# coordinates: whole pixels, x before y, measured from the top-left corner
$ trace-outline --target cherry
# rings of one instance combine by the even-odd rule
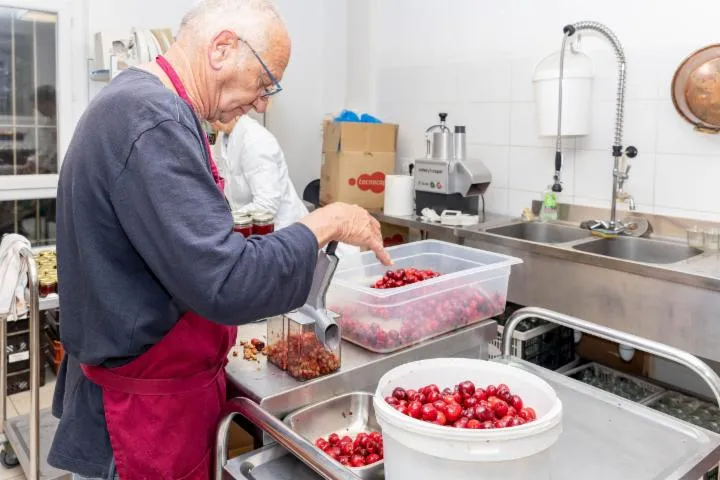
[[[487,398],[492,397],[497,395],[497,387],[496,387],[493,385],[489,385],[486,389]]]
[[[378,432],[371,432],[369,435],[369,437],[373,440],[377,442],[381,442],[382,440],[382,435]]]
[[[467,397],[472,396],[475,392],[475,385],[470,381],[465,381],[459,384],[459,392],[464,396],[462,397]]]
[[[478,400],[474,397],[469,397],[464,400],[464,406],[467,408],[473,408],[478,404]]]
[[[468,417],[460,417],[457,421],[452,424],[456,428],[466,428],[469,421]]]
[[[482,405],[477,405],[474,410],[474,415],[476,419],[482,422],[488,421],[493,419],[494,415],[493,411],[486,407]]]
[[[326,451],[326,453],[332,457],[333,459],[338,460],[342,453],[339,447],[335,446],[330,446]]]
[[[509,406],[508,409],[507,415],[513,417],[517,416],[518,414],[517,410],[512,406]]]
[[[489,420],[490,421],[483,422],[483,429],[494,429],[495,427],[495,426],[494,422]]]
[[[500,419],[501,418],[505,417],[508,413],[508,405],[504,401],[500,400],[493,405],[493,410],[496,418]]]
[[[446,415],[441,411],[438,411],[436,420],[433,423],[440,425],[446,425],[447,421]]]
[[[346,442],[340,444],[340,448],[342,455],[350,456],[352,455],[354,451],[354,447],[352,442]]]
[[[438,416],[438,411],[434,408],[432,404],[425,404],[422,408],[422,419],[429,422],[432,422],[436,420]]]
[[[444,412],[448,423],[453,423],[457,421],[457,420],[461,418],[463,412],[463,408],[458,404],[453,403],[446,406],[445,412]]]
[[[405,406],[407,407],[409,403],[408,402],[407,400],[399,400],[398,403],[399,406]]]
[[[529,407],[523,407],[519,412],[519,416],[527,422],[532,421],[536,419],[536,415],[535,410]]]
[[[344,436],[341,440],[341,444],[350,443],[352,444],[353,443],[353,439],[352,438],[348,436]]]
[[[397,406],[399,403],[398,399],[394,397],[386,397],[385,400],[389,405],[393,406]]]
[[[407,390],[406,393],[407,400],[411,402],[417,400],[417,398],[419,395],[417,391],[415,390]]]
[[[401,413],[401,414],[408,415],[408,408],[407,406],[399,405],[396,407],[395,407],[397,411]]]
[[[441,412],[445,412],[447,405],[443,400],[435,400],[437,401],[433,402],[433,405],[435,409]]]
[[[367,434],[363,433],[359,433],[356,438],[353,445],[357,450],[358,447],[362,448],[365,448],[367,444],[368,438],[369,438]]]
[[[394,389],[392,393],[392,397],[396,398],[398,400],[405,400],[407,399],[407,395],[405,390],[399,387],[398,387]]]
[[[353,467],[361,467],[366,465],[365,459],[360,455],[353,455],[350,460],[350,465]]]
[[[377,454],[372,454],[368,455],[365,459],[365,464],[368,465],[375,463],[381,460],[381,457]]]
[[[322,438],[316,439],[315,446],[324,451],[329,445],[327,441],[326,441]]]
[[[422,412],[423,404],[417,401],[412,401],[408,406],[408,414],[412,417],[418,419],[422,418]]]
[[[340,456],[338,459],[338,460],[342,465],[346,466],[350,466],[350,457],[348,456]]]
[[[337,434],[333,433],[328,438],[328,442],[332,445],[336,445],[340,443],[340,438]]]
[[[379,447],[379,444],[375,441],[371,439],[368,439],[365,449],[370,453],[372,453],[376,452]]]
[[[475,392],[473,396],[479,401],[488,399],[487,398],[487,394],[484,389],[478,387],[477,386]]]
[[[468,421],[466,428],[469,429],[479,429],[481,428],[481,424],[478,420],[474,419],[472,419]]]
[[[522,410],[523,406],[523,402],[521,398],[517,395],[513,395],[512,394],[510,403],[514,409],[518,411]]]
[[[448,405],[460,403],[461,402],[456,402],[454,395],[450,394],[451,395],[443,395],[441,399],[446,405]]]

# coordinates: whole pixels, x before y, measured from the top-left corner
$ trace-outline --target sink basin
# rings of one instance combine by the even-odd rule
[[[564,243],[589,237],[592,234],[587,230],[547,223],[543,223],[527,222],[492,228],[485,230],[489,233],[518,239],[550,244],[559,243]]]
[[[580,251],[621,259],[654,264],[670,264],[685,260],[703,253],[704,251],[688,246],[632,237],[617,237],[597,240],[574,246],[573,248]]]

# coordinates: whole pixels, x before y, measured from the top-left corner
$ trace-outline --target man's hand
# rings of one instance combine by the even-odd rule
[[[309,228],[316,236],[319,246],[323,247],[328,243],[333,240],[363,248],[367,248],[373,251],[380,262],[387,266],[392,264],[390,257],[383,245],[379,222],[364,209],[357,206],[340,203],[335,203],[316,210],[299,221]]]

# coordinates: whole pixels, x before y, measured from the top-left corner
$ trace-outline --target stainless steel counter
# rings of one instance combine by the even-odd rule
[[[650,264],[608,257],[573,249],[573,245],[598,240],[594,236],[562,244],[547,244],[490,234],[486,229],[518,222],[511,217],[489,215],[485,223],[469,227],[452,227],[422,222],[416,217],[394,217],[375,212],[375,217],[382,221],[427,232],[426,236],[521,258],[523,263],[513,267],[507,299],[518,304],[539,306],[589,320],[595,323],[668,344],[703,358],[720,363],[720,323],[716,320],[720,307],[720,254],[709,253],[671,264]]]
[[[343,341],[342,346],[342,365],[338,372],[311,381],[299,382],[267,361],[264,356],[260,356],[260,364],[244,360],[242,356],[232,357],[226,369],[230,385],[231,394],[250,398],[271,414],[279,418],[311,403],[318,402],[351,391],[374,391],[381,376],[392,368],[415,360],[446,357],[488,358],[488,343],[497,336],[497,323],[493,320],[487,320],[449,334],[427,341],[392,354],[377,354]],[[239,327],[239,339],[266,338],[266,321]]]

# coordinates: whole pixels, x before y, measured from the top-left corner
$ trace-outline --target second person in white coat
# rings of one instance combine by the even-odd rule
[[[290,179],[288,168],[282,149],[274,135],[253,118],[244,115],[225,125],[216,121],[212,126],[221,133],[218,137],[221,154],[217,162],[220,173],[226,180],[225,194],[233,212],[244,213],[263,211],[273,214],[275,218],[275,229],[281,229],[296,222],[309,213]],[[357,248],[340,243],[336,251],[340,257],[361,251]]]

